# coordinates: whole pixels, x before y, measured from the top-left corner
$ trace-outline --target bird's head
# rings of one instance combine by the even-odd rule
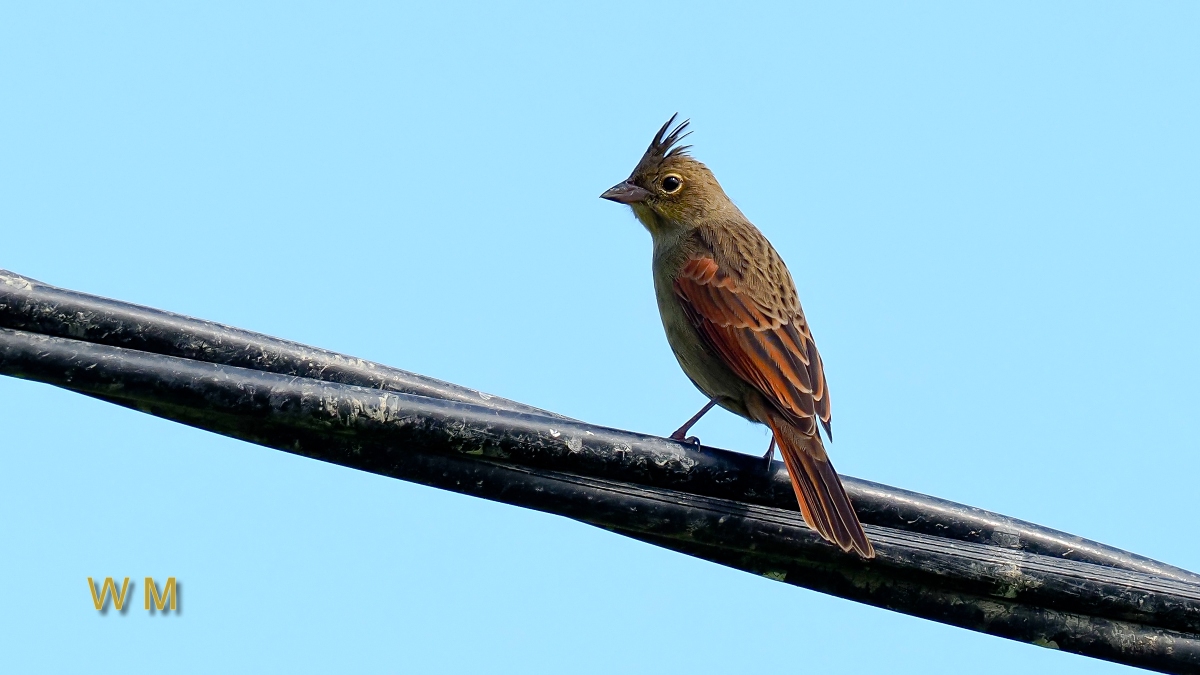
[[[669,230],[693,227],[708,215],[733,206],[710,170],[688,154],[689,145],[678,145],[691,131],[686,131],[689,122],[685,121],[671,128],[677,116],[673,115],[660,129],[629,178],[604,192],[602,198],[631,206],[639,220],[654,234]]]

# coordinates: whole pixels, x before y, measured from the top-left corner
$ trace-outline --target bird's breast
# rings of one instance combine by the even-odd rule
[[[746,394],[747,385],[708,348],[686,312],[681,300],[676,294],[674,288],[675,270],[661,269],[656,259],[654,282],[658,307],[668,342],[683,371],[706,396],[717,399],[720,405],[744,417],[748,416],[744,402]]]

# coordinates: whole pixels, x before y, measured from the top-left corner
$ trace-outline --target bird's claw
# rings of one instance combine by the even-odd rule
[[[684,436],[682,432],[677,431],[670,436],[669,439],[692,445],[697,447],[701,447],[701,440],[696,436]]]

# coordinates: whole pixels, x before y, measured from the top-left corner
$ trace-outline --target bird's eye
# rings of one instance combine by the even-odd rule
[[[668,194],[672,194],[678,191],[682,186],[682,180],[678,175],[671,174],[663,178],[661,182],[661,187],[664,193]]]

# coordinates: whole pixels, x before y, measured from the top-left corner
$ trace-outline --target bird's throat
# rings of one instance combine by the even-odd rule
[[[653,234],[658,230],[662,229],[661,219],[657,213],[648,205],[644,203],[634,203],[630,205],[635,216],[644,227]]]
[[[678,239],[679,234],[685,231],[689,228],[662,215],[648,205],[641,203],[631,205],[635,215],[639,221],[650,233],[658,246],[660,241],[668,240],[673,241]]]

